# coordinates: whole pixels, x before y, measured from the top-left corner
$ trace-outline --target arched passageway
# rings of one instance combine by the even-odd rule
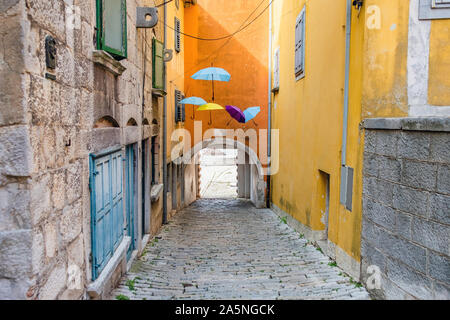
[[[229,139],[223,137],[219,137],[205,140],[196,144],[189,153],[184,154],[184,156],[174,161],[175,162],[193,163],[196,167],[196,172],[197,186],[199,186],[199,158],[201,150],[210,149],[236,150],[237,155],[236,159],[237,169],[237,197],[250,199],[256,208],[265,208],[265,184],[262,165],[256,153],[250,148],[240,141]],[[198,193],[201,191],[197,189],[197,196],[202,196]]]

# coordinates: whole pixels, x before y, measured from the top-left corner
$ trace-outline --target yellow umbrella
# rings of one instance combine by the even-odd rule
[[[205,111],[210,110],[208,111],[215,110],[221,110],[225,109],[225,108],[215,103],[209,103],[202,105],[196,110],[199,111]]]
[[[201,106],[196,110],[199,111],[210,111],[210,120],[208,123],[208,125],[210,125],[212,124],[212,120],[211,111],[214,110],[225,110],[225,108],[215,103],[208,103],[206,104]]]

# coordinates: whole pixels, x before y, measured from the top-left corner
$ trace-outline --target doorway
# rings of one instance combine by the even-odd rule
[[[237,149],[231,149],[207,148],[200,151],[199,154],[200,198],[221,198],[232,199],[237,198],[237,177],[238,173],[237,158]]]
[[[126,147],[126,192],[126,223],[127,235],[131,238],[131,242],[127,252],[127,259],[130,259],[133,251],[137,248],[137,215],[138,211],[137,206],[137,160],[136,156],[137,150],[137,144],[132,144],[127,146]]]
[[[141,179],[142,185],[142,237],[143,237],[150,232],[150,220],[151,222],[150,215],[150,185],[151,181],[150,170],[151,165],[150,162],[150,151],[149,153],[150,145],[149,147],[150,139],[146,139],[142,141],[141,149],[142,151],[141,155],[142,157]]]

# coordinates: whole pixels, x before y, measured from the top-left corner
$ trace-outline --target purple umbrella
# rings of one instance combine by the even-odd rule
[[[228,105],[226,106],[226,110],[230,115],[231,117],[241,123],[245,123],[245,118],[244,114],[239,108],[235,106]]]

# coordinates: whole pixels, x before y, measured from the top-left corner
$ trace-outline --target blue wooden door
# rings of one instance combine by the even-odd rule
[[[127,257],[129,260],[133,251],[137,246],[137,230],[136,226],[137,220],[137,208],[136,204],[137,190],[137,182],[136,175],[137,161],[135,153],[135,145],[128,145],[126,148],[126,192],[127,205],[126,210],[127,214],[126,215],[127,220],[126,223],[127,233],[131,238],[131,243],[128,249]]]
[[[93,278],[95,280],[104,268],[114,253],[123,238],[123,231],[124,227],[123,220],[123,215],[122,162],[122,155],[120,151],[116,151],[99,157],[91,156],[90,167],[91,208],[91,223]]]

